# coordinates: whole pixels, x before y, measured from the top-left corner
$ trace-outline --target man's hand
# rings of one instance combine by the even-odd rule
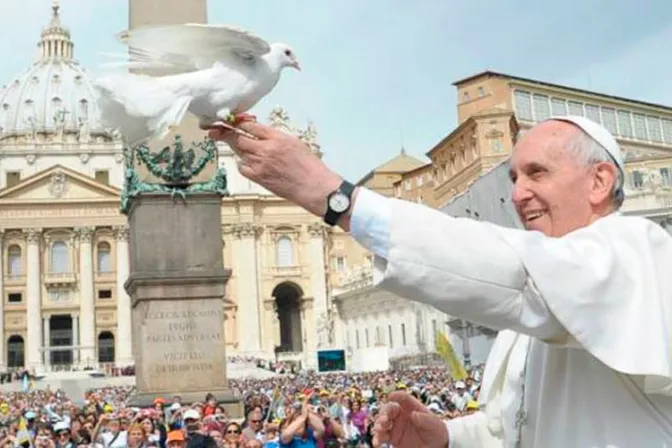
[[[449,436],[445,423],[437,416],[432,413],[417,400],[405,392],[394,392],[389,395],[389,403],[382,407],[373,429],[373,446],[377,447],[384,443],[389,444],[396,448],[415,448],[419,447],[438,448],[444,448],[448,446]]]
[[[301,140],[282,131],[251,121],[244,121],[236,127],[256,137],[256,139],[222,128],[210,129],[209,136],[213,139],[227,142],[240,157],[239,169],[242,175],[267,189],[276,195],[295,203],[321,218],[327,211],[327,195],[337,189],[342,181],[341,177],[329,170],[323,162]]]

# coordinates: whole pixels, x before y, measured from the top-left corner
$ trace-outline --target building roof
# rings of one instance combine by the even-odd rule
[[[68,29],[62,25],[59,6],[55,3],[50,23],[42,31],[38,46],[39,54],[38,60],[26,71],[11,81],[0,94],[0,139],[9,135],[57,132],[82,132],[85,126],[87,132],[95,131],[105,132],[99,120],[99,114],[93,87],[86,72],[74,58],[74,46]]]
[[[642,105],[643,106],[663,109],[668,112],[672,112],[672,107],[660,104],[641,101],[628,98],[605,94],[603,93],[556,84],[551,83],[534,79],[510,75],[504,73],[487,70],[453,82],[453,86],[459,87],[461,85],[479,78],[486,77],[505,79],[526,83],[531,83],[543,86],[571,91],[581,94],[593,95],[616,101]]]
[[[412,156],[407,155],[404,149],[399,154],[376,167],[364,176],[358,183],[359,186],[368,180],[373,177],[374,173],[405,173],[409,171],[425,165],[426,163]]]

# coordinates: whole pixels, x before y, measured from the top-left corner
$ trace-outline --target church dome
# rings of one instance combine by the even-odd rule
[[[51,22],[42,31],[38,49],[38,60],[25,72],[10,82],[0,93],[0,141],[19,136],[30,135],[37,140],[41,136],[57,134],[63,135],[70,134],[80,135],[86,133],[87,137],[93,134],[106,134],[100,122],[94,90],[86,72],[74,58],[74,45],[70,37],[70,31],[61,24],[59,5],[54,3]]]

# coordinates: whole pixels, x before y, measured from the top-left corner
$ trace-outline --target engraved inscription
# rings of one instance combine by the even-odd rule
[[[213,350],[213,344],[223,346],[224,338],[221,322],[224,318],[223,312],[218,305],[215,309],[177,310],[148,310],[143,314],[146,331],[144,337],[145,343],[150,344],[151,348],[154,353],[151,373],[160,375],[171,374],[181,374],[193,372],[204,373],[211,373],[224,366],[215,359],[217,350]]]

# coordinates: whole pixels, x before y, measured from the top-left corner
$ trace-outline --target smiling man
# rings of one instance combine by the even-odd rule
[[[328,225],[340,225],[375,254],[374,277],[379,286],[407,298],[429,304],[449,314],[500,330],[485,369],[478,413],[444,422],[405,392],[394,392],[381,410],[374,429],[376,445],[386,443],[398,448],[434,447],[471,448],[599,448],[672,447],[672,237],[658,225],[645,219],[623,216],[617,212],[623,201],[623,163],[617,142],[603,127],[582,117],[566,117],[548,120],[531,129],[516,145],[509,166],[514,189],[513,200],[526,230],[503,228],[490,223],[452,217],[421,205],[384,197],[344,181],[294,137],[252,122],[239,125],[257,139],[229,132],[211,131],[211,137],[227,140],[241,158],[240,173],[322,218]]]

